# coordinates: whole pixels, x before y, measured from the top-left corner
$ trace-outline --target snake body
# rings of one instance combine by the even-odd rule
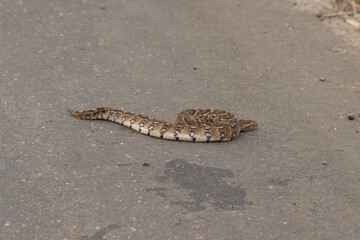
[[[229,141],[238,137],[241,132],[250,131],[257,128],[257,123],[252,120],[244,120],[236,118],[233,114],[222,110],[206,109],[190,109],[184,110],[178,113],[175,123],[171,123],[158,120],[138,114],[137,114],[113,108],[103,107],[85,111],[77,111],[70,109],[67,110],[77,118],[90,120],[95,119],[109,120],[130,128],[142,134],[163,139],[180,141],[203,142],[208,142]]]

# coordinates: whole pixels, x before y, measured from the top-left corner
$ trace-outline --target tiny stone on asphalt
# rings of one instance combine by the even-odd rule
[[[348,114],[348,119],[350,120],[354,120],[355,118],[355,114]]]
[[[150,164],[146,162],[145,163],[144,161],[143,166],[149,166]]]
[[[325,81],[325,78],[324,77],[320,77],[319,80],[321,81]]]

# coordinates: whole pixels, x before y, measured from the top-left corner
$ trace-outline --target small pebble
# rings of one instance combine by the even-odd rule
[[[268,30],[264,30],[263,33],[268,33]]]
[[[149,166],[150,164],[146,162],[145,163],[144,161],[143,166]]]
[[[324,80],[325,82],[325,78],[324,77],[320,77],[319,80],[323,82]]]
[[[355,118],[355,114],[348,114],[348,119],[350,120],[354,120]]]
[[[328,165],[328,163],[324,161],[323,160],[322,165]]]

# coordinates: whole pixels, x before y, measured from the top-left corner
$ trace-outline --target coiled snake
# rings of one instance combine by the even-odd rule
[[[233,114],[222,110],[204,109],[190,109],[184,110],[178,113],[175,123],[170,123],[158,120],[138,114],[137,114],[113,108],[103,107],[85,111],[77,111],[70,109],[67,110],[76,117],[82,119],[99,119],[112,121],[137,131],[142,134],[163,139],[180,141],[203,142],[229,141],[235,139],[242,132],[251,131],[257,128],[257,123],[252,120],[244,120],[236,118]]]

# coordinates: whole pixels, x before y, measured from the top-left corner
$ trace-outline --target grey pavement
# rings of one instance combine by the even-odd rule
[[[0,152],[0,239],[80,239],[84,240],[125,239],[359,239],[360,233],[360,50],[352,48],[336,36],[311,14],[299,11],[289,0],[154,1],[106,0],[58,1],[36,0],[1,0],[0,5]],[[173,121],[180,110],[190,108],[211,108],[228,110],[241,118],[257,120],[259,130],[242,134],[233,142],[208,144],[175,142],[148,137],[111,122],[78,120],[69,114],[65,108],[86,109],[104,106],[119,108],[164,120]],[[351,121],[346,118],[349,113],[356,113],[356,119]]]

